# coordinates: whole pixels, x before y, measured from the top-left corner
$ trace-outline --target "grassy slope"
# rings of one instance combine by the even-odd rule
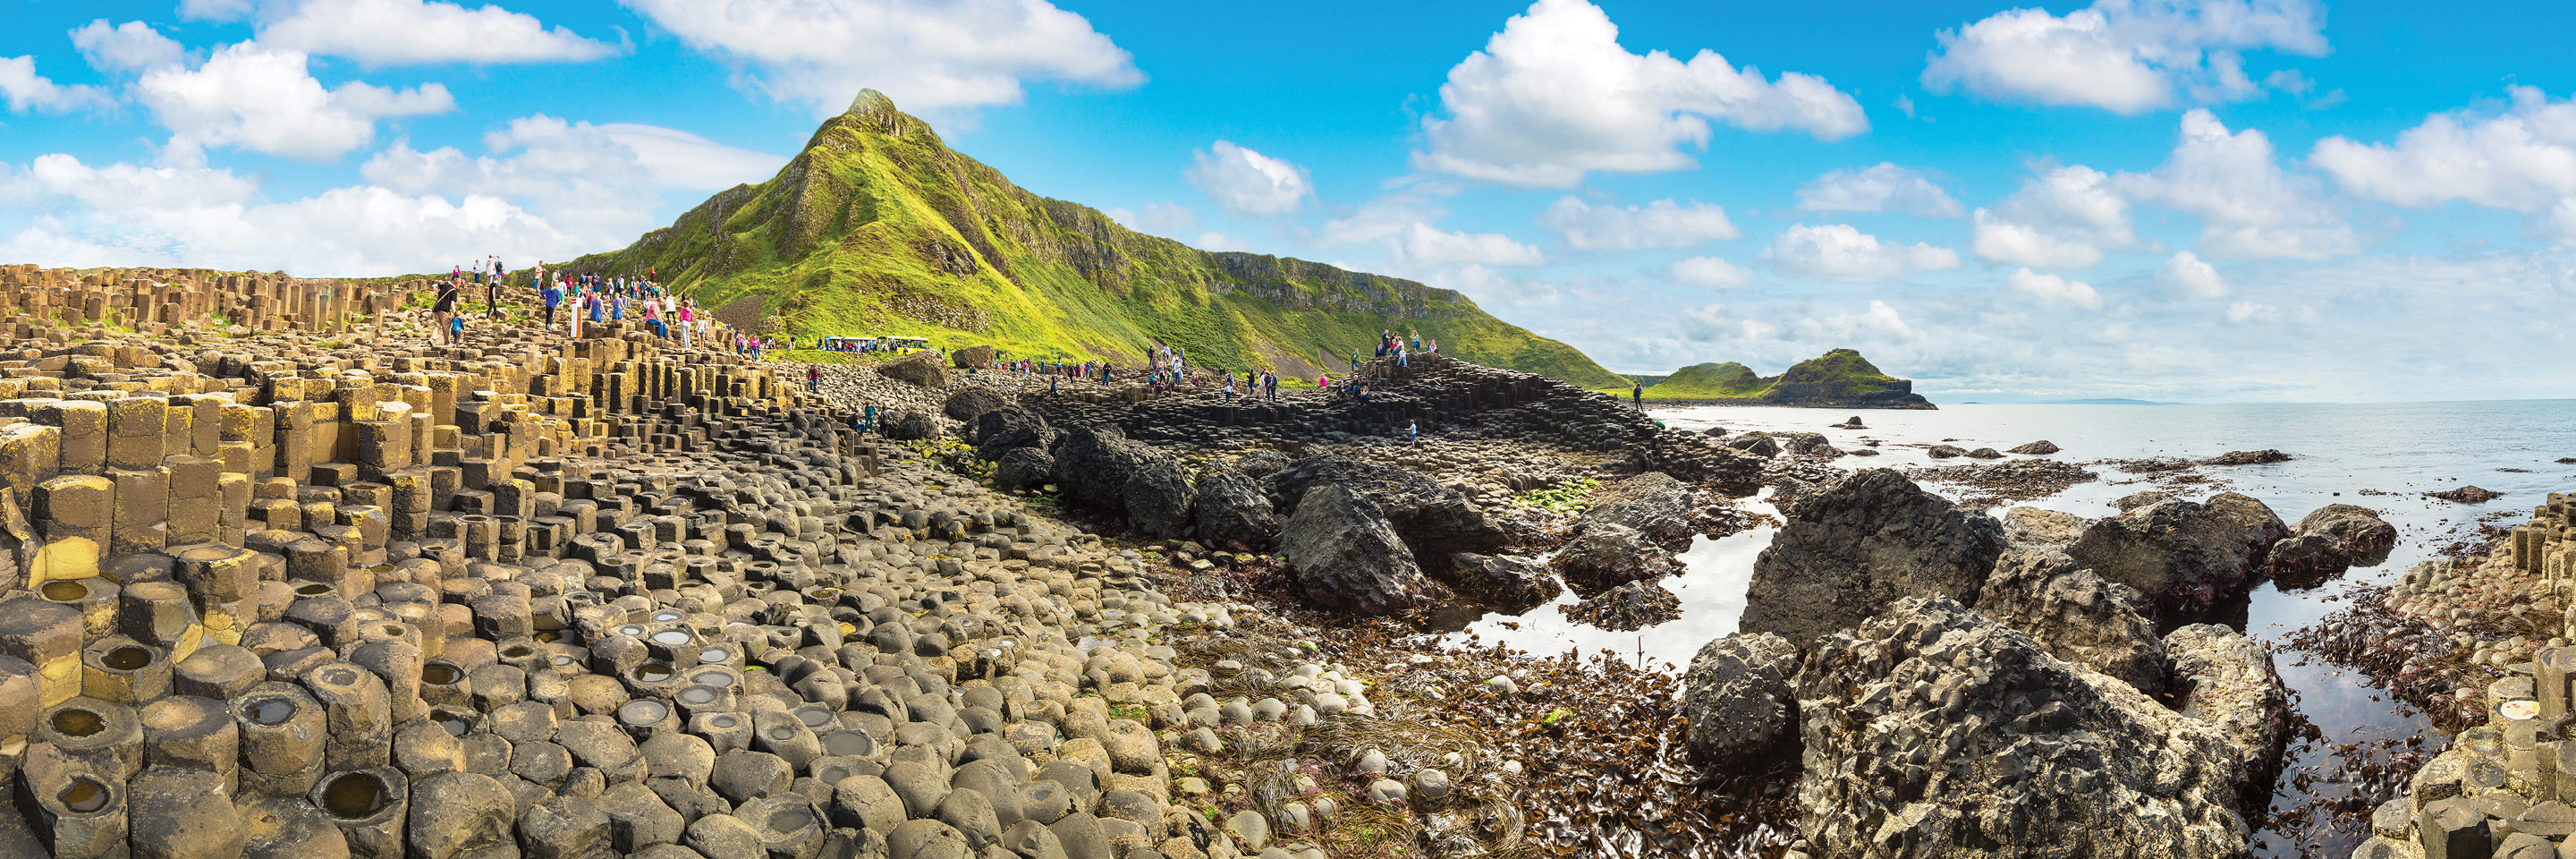
[[[1737,362],[1705,363],[1683,368],[1644,391],[1647,398],[1682,400],[1733,400],[1758,401],[1787,395],[1789,390],[1804,392],[1830,390],[1845,396],[1871,394],[1888,390],[1898,380],[1883,373],[1853,349],[1835,349],[1820,357],[1803,361],[1775,377],[1761,377]],[[1625,389],[1614,389],[1612,393],[1626,393]]]
[[[991,344],[1012,355],[1137,360],[1156,342],[1184,346],[1199,366],[1215,369],[1266,367],[1297,376],[1341,368],[1338,358],[1373,347],[1380,329],[1410,330],[1440,342],[1445,353],[1600,388],[1621,380],[1571,347],[1497,320],[1454,291],[1291,259],[1205,251],[1126,229],[1092,208],[1030,194],[985,165],[946,148],[930,127],[869,92],[818,130],[802,153],[769,182],[727,190],[625,250],[575,259],[572,270],[624,275],[655,267],[664,279],[711,308],[750,294],[760,296],[776,330],[805,336],[890,334],[927,337],[944,346]]]

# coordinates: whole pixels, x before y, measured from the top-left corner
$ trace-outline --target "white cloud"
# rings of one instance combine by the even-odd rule
[[[1858,282],[1885,281],[1918,272],[1959,268],[1960,262],[1955,251],[1919,243],[1909,246],[1887,243],[1843,223],[1814,226],[1799,224],[1782,231],[1761,254],[1761,258],[1788,273],[1831,280]]]
[[[199,144],[235,146],[309,161],[328,161],[371,142],[377,119],[445,112],[456,106],[444,86],[431,82],[410,90],[395,90],[353,81],[327,91],[307,71],[307,55],[246,42],[220,48],[197,70],[166,66],[145,72],[134,86],[135,95],[177,136]]]
[[[33,55],[10,58],[0,57],[0,97],[13,112],[43,111],[57,113],[83,107],[98,108],[109,106],[111,101],[102,90],[88,85],[61,85],[35,72]]]
[[[2101,298],[2093,287],[2083,282],[2070,280],[2057,275],[2037,273],[2028,268],[2022,268],[2007,277],[2008,287],[2043,305],[2070,307],[2098,310],[2102,305]]]
[[[1913,339],[1920,336],[1920,331],[1904,320],[1899,312],[1885,301],[1873,299],[1863,313],[1801,319],[1794,325],[1801,333],[1811,338],[1828,338],[1839,341],[1872,335],[1894,339]]]
[[[2359,242],[2348,223],[2322,198],[2313,181],[2286,173],[2275,160],[2273,146],[2261,131],[2250,129],[2232,133],[2206,109],[2193,109],[2182,116],[2178,143],[2166,162],[2150,174],[2122,174],[2114,182],[2131,197],[2200,216],[2204,227],[2197,248],[2217,257],[2319,259],[2356,251]]]
[[[2041,268],[2084,268],[2100,263],[2105,249],[2126,247],[2136,243],[2127,202],[2111,185],[2111,176],[2081,165],[2051,168],[2026,180],[2020,190],[1992,209],[1980,208],[1973,214],[1971,250],[1980,258],[1992,262]]]
[[[1797,190],[1798,208],[1805,211],[1901,212],[1926,219],[1951,219],[1963,217],[1966,213],[1959,203],[1920,172],[1887,161],[1867,168],[1834,170],[1820,176]]]
[[[471,157],[450,146],[420,153],[401,141],[367,160],[360,171],[369,181],[397,193],[459,199],[486,197],[513,201],[538,214],[564,235],[595,246],[617,245],[654,226],[652,212],[662,190],[712,191],[766,178],[786,161],[783,157],[725,147],[685,133],[652,126],[617,124],[597,126],[538,115],[518,119],[485,136],[484,145],[493,155]]]
[[[1537,220],[1543,226],[1559,233],[1570,246],[1583,249],[1631,250],[1644,249],[1686,249],[1713,241],[1741,238],[1741,234],[1719,206],[1694,201],[1684,206],[1670,199],[1658,200],[1641,207],[1592,206],[1571,195],[1556,200]]]
[[[2278,321],[2281,315],[2276,307],[2249,301],[2239,301],[2230,305],[2225,315],[2230,322],[2242,324],[2249,322],[2271,322]]]
[[[370,66],[457,63],[492,64],[585,61],[613,56],[618,48],[579,36],[565,27],[546,28],[537,18],[489,4],[470,10],[456,3],[419,0],[307,0],[278,4],[258,30],[258,42],[310,54],[344,56]]]
[[[105,19],[98,19],[70,33],[73,42],[92,68],[104,72],[130,72],[180,64],[185,51],[179,43],[158,33],[151,25],[138,20],[111,27]]]
[[[1686,284],[1714,289],[1730,289],[1748,283],[1752,276],[1750,271],[1719,258],[1702,256],[1686,258],[1673,263],[1669,269],[1671,276],[1676,280]]]
[[[2533,233],[2563,242],[2576,241],[2568,215],[2576,212],[2576,100],[2552,101],[2536,87],[2510,87],[2508,108],[2492,111],[2471,109],[2432,115],[2388,144],[2362,144],[2338,135],[2317,142],[2308,160],[2353,196],[2410,207],[2422,207],[2453,201],[2531,214]]]
[[[820,116],[840,112],[862,88],[880,89],[905,108],[925,111],[1019,102],[1025,80],[1052,80],[1114,88],[1133,87],[1145,79],[1128,54],[1083,17],[1041,0],[622,0],[688,45],[747,69],[743,79],[776,100],[809,104]]]
[[[1601,9],[1584,0],[1539,0],[1451,70],[1440,90],[1441,112],[1422,121],[1428,147],[1412,155],[1417,169],[1512,185],[1558,187],[1574,186],[1587,172],[1656,172],[1690,168],[1697,163],[1679,147],[1707,145],[1712,120],[1756,131],[1795,129],[1829,140],[1864,132],[1869,124],[1856,101],[1821,78],[1791,71],[1769,80],[1753,67],[1737,68],[1717,54],[1703,49],[1686,62],[1659,50],[1636,55],[1617,43],[1618,29]]]
[[[2220,298],[2228,293],[2227,286],[2215,268],[2189,251],[2179,251],[2155,271],[2158,284],[2188,295],[2201,298]]]
[[[1239,218],[1260,219],[1295,214],[1313,193],[1305,168],[1220,139],[1208,150],[1194,153],[1193,164],[1185,173],[1189,180],[1227,213]]]
[[[1178,235],[1196,228],[1198,222],[1193,210],[1170,201],[1161,201],[1146,205],[1142,210],[1112,209],[1103,213],[1129,229],[1155,235]],[[1215,232],[1207,235],[1222,235]]]
[[[1457,264],[1520,266],[1544,265],[1544,257],[1538,249],[1497,233],[1472,233],[1445,231],[1418,221],[1407,225],[1395,235],[1390,246],[1392,259],[1399,265],[1424,267]]]
[[[2329,50],[2322,32],[2324,12],[2313,0],[2100,0],[2092,6],[2060,17],[2038,8],[2011,9],[1959,28],[1936,33],[1940,48],[1931,55],[1920,80],[1936,92],[1960,88],[1992,100],[2097,107],[2129,115],[2173,104],[2177,87],[2199,102],[2245,99],[2261,89],[2242,71],[2242,51],[2261,50],[2320,57]]]
[[[1253,249],[1249,243],[1229,236],[1221,232],[1210,231],[1202,234],[1190,244],[1202,250],[1213,252],[1236,251],[1249,251]]]
[[[1467,264],[1440,269],[1424,279],[1428,286],[1456,291],[1483,305],[1490,306],[1498,304],[1522,307],[1548,306],[1558,304],[1564,293],[1558,285],[1546,281],[1510,277],[1483,265]]]

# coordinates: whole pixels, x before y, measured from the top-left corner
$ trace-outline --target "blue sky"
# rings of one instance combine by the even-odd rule
[[[1765,372],[1848,345],[1941,399],[2361,400],[2576,396],[2576,376],[2551,371],[2576,325],[2576,64],[2562,48],[2576,8],[2243,0],[2015,4],[1946,2],[1769,4],[1582,2],[1195,4],[1021,0],[641,0],[460,5],[420,0],[190,0],[148,3],[19,0],[0,26],[0,262],[281,269],[317,277],[434,270],[497,253],[513,265],[621,246],[725,186],[766,178],[861,87],[876,87],[1033,192],[1095,205],[1137,228],[1207,247],[1297,256],[1459,288],[1499,317],[1572,343],[1617,371],[1659,372],[1696,361],[1739,360]]]

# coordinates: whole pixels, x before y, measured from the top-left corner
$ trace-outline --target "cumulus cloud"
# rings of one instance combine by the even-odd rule
[[[1142,210],[1113,209],[1103,212],[1122,225],[1134,230],[1150,234],[1167,236],[1185,233],[1196,228],[1197,220],[1195,211],[1171,201],[1162,201],[1146,205]]]
[[[538,115],[514,120],[484,138],[489,155],[471,157],[451,146],[420,153],[402,141],[373,156],[361,168],[361,174],[374,184],[404,195],[434,195],[451,199],[486,197],[514,201],[544,216],[553,229],[599,246],[622,242],[654,225],[651,210],[664,190],[712,191],[766,178],[786,162],[783,157],[722,146],[686,133],[660,127],[625,124],[594,125]]]
[[[1935,36],[1940,47],[1932,53],[1920,80],[1935,91],[1961,89],[1995,101],[2091,106],[2127,115],[2172,105],[2177,90],[2199,102],[2245,99],[2261,89],[2243,71],[2242,53],[2259,49],[2311,57],[2327,53],[2323,9],[2312,0],[2099,0],[2092,6],[2060,17],[2038,8],[2012,9]]]
[[[1962,205],[1920,172],[1887,162],[1865,168],[1833,170],[1812,180],[1796,192],[1799,210],[1823,211],[1900,212],[1926,219],[1951,219],[1963,217],[1966,213]]]
[[[2197,247],[2209,255],[2221,257],[2318,259],[2353,252],[2360,242],[2350,226],[2322,196],[2312,180],[2284,172],[2266,135],[2254,128],[2232,133],[2206,109],[2193,109],[2182,116],[2178,143],[2166,162],[2150,174],[2121,174],[2115,183],[2135,199],[2198,215],[2204,225]]]
[[[39,112],[58,113],[78,108],[100,108],[112,103],[105,92],[89,85],[61,85],[37,73],[32,55],[0,59],[0,101],[5,101],[12,112]]]
[[[613,56],[619,48],[583,37],[560,25],[549,29],[535,17],[488,4],[472,10],[456,3],[419,0],[303,0],[269,4],[257,33],[258,42],[310,54],[348,57],[369,66],[457,63],[492,64],[587,61]]]
[[[1686,258],[1673,263],[1668,269],[1673,279],[1686,284],[1713,289],[1730,289],[1749,282],[1753,274],[1749,271],[1719,258],[1702,256]]]
[[[2385,144],[2364,144],[2338,135],[2317,142],[2307,162],[2334,179],[2341,190],[2358,197],[2412,208],[2456,201],[2533,215],[2532,232],[2563,242],[2576,240],[2569,215],[2576,212],[2576,100],[2552,100],[2535,87],[2510,87],[2508,103],[2500,109],[2472,108],[2432,115]]]
[[[131,72],[180,64],[185,51],[178,42],[160,34],[151,25],[138,20],[111,27],[105,19],[98,19],[70,33],[72,41],[91,67],[102,72]]]
[[[1898,339],[1912,339],[1920,336],[1920,331],[1906,321],[1895,308],[1882,300],[1869,300],[1867,309],[1861,313],[1804,318],[1793,324],[1799,331],[1811,338],[1828,338],[1839,341],[1868,336]]]
[[[1210,149],[1194,153],[1192,166],[1185,172],[1188,179],[1228,214],[1239,218],[1260,219],[1295,214],[1313,194],[1306,168],[1224,140],[1217,140]]]
[[[2243,324],[2251,322],[2272,322],[2280,320],[2280,313],[2278,309],[2270,305],[2247,301],[2239,301],[2230,305],[2225,314],[2226,318],[2233,323]]]
[[[308,161],[328,161],[371,142],[378,119],[446,112],[456,106],[444,86],[432,82],[405,91],[352,82],[327,90],[309,74],[306,54],[245,42],[219,48],[198,70],[167,66],[145,72],[134,86],[134,93],[174,135],[197,144],[234,146]]]
[[[1761,259],[1788,273],[1837,281],[1864,282],[1892,280],[1912,273],[1959,268],[1960,261],[1955,251],[1920,243],[1909,246],[1886,242],[1842,223],[1814,226],[1799,223],[1781,232],[1761,254]]]
[[[2159,284],[2186,295],[2201,298],[2220,298],[2228,293],[2227,286],[2215,268],[2189,251],[2179,251],[2156,270],[2156,279]]]
[[[1801,130],[1828,141],[1864,132],[1869,124],[1856,101],[1820,77],[1790,71],[1770,80],[1752,67],[1737,68],[1718,54],[1703,49],[1686,62],[1661,51],[1633,54],[1617,42],[1618,29],[1601,9],[1583,0],[1539,0],[1451,70],[1440,90],[1440,112],[1422,121],[1427,148],[1412,154],[1416,169],[1517,186],[1567,187],[1593,171],[1639,173],[1686,169],[1697,163],[1681,146],[1705,147],[1714,121],[1756,131]]]
[[[1373,245],[1385,251],[1392,266],[1413,270],[1455,264],[1518,266],[1543,266],[1546,257],[1536,248],[1499,233],[1468,233],[1443,230],[1432,225],[1448,214],[1425,193],[1418,190],[1385,195],[1358,207],[1346,217],[1328,220],[1316,238],[1319,246]]]
[[[1025,81],[1058,81],[1112,88],[1133,87],[1145,79],[1128,54],[1082,16],[1038,0],[621,0],[694,49],[717,56],[743,70],[743,79],[776,100],[809,104],[819,116],[840,112],[863,87],[882,91],[910,110],[934,110],[1020,102]]]
[[[1584,249],[1627,250],[1650,249],[1686,249],[1713,241],[1741,238],[1741,234],[1719,206],[1693,201],[1686,205],[1670,199],[1658,200],[1644,206],[1593,206],[1573,196],[1561,197],[1539,216],[1539,224],[1560,234],[1569,246]]]
[[[2102,307],[2102,301],[2095,289],[2084,282],[2071,280],[2052,274],[2037,273],[2028,268],[2022,268],[2007,277],[2007,287],[2042,305],[2097,310]]]
[[[2043,268],[2082,268],[2101,263],[2106,248],[2122,248],[2136,243],[2126,199],[2113,188],[2110,175],[2079,165],[2051,168],[2025,180],[2021,188],[1994,208],[1978,208],[1972,218],[1972,251],[1981,259],[1997,263]]]

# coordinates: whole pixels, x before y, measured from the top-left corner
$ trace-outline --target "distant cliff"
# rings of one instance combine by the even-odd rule
[[[1911,391],[1911,381],[1886,375],[1853,349],[1836,349],[1819,357],[1798,363],[1776,377],[1762,377],[1738,362],[1706,363],[1682,368],[1645,390],[1644,396],[1651,399],[1701,402],[1706,404],[1759,405],[1867,409],[1932,409],[1936,406]]]
[[[1295,259],[1198,249],[1129,230],[1095,209],[1025,191],[988,166],[947,147],[933,128],[868,90],[844,113],[825,121],[802,150],[769,181],[723,191],[625,249],[579,258],[565,267],[570,271],[635,276],[651,271],[731,323],[808,336],[925,336],[945,346],[992,345],[1014,356],[1062,356],[1138,363],[1155,343],[1182,346],[1202,369],[1240,371],[1259,367],[1306,378],[1373,349],[1381,330],[1417,333],[1453,356],[1596,388],[1622,381],[1572,347],[1495,319],[1457,291]]]

